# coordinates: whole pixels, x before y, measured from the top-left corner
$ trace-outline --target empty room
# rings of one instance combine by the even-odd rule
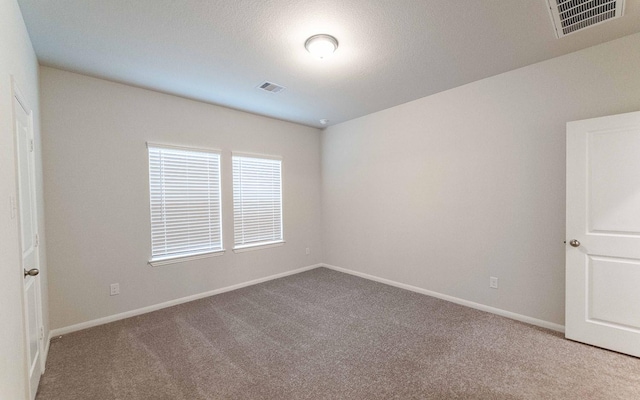
[[[0,0],[0,400],[417,399],[640,399],[640,0],[409,0],[387,1],[343,0]]]

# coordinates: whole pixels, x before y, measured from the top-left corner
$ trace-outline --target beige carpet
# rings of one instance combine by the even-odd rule
[[[163,399],[587,399],[640,399],[640,359],[565,340],[560,334],[418,294],[319,267],[311,271],[67,335],[52,342],[46,372],[42,378],[37,400]]]

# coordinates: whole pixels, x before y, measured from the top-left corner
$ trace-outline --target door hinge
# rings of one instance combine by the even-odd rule
[[[30,139],[29,150],[31,152],[35,151],[34,150],[34,140],[32,139]]]
[[[16,218],[17,210],[17,205],[16,198],[14,195],[10,195],[10,213],[11,219],[15,219]]]
[[[41,340],[44,339],[44,328],[42,325],[40,328],[40,338]]]
[[[36,232],[34,240],[35,242],[35,246],[38,247],[39,245],[39,234],[37,233]]]

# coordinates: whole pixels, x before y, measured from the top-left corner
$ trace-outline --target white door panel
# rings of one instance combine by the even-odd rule
[[[588,179],[589,190],[588,215],[589,231],[593,232],[640,235],[640,213],[637,208],[640,203],[640,187],[628,183],[634,179],[638,180],[640,168],[640,130],[631,130],[621,129],[609,131],[598,131],[589,133],[587,146],[590,177]]]
[[[629,305],[640,304],[640,291],[637,286],[640,281],[640,261],[605,257],[588,256],[587,283],[587,301],[588,319],[634,329],[640,329],[640,313]],[[615,296],[611,296],[611,292],[615,292]]]
[[[568,242],[566,256],[566,337],[575,340],[640,357],[640,112],[567,123],[567,230]],[[570,240],[578,240],[579,247],[569,245]]]

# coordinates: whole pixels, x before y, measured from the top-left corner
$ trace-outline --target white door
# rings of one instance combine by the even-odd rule
[[[24,277],[24,309],[29,381],[30,398],[34,400],[42,370],[40,359],[42,346],[40,285],[39,268],[37,221],[35,193],[35,167],[31,110],[24,106],[24,101],[17,93],[14,99],[14,115],[16,136],[18,183],[18,211],[21,240],[22,258],[21,273]]]
[[[624,114],[567,123],[567,192],[566,207],[567,227],[566,270],[566,338],[640,357],[640,112]]]

